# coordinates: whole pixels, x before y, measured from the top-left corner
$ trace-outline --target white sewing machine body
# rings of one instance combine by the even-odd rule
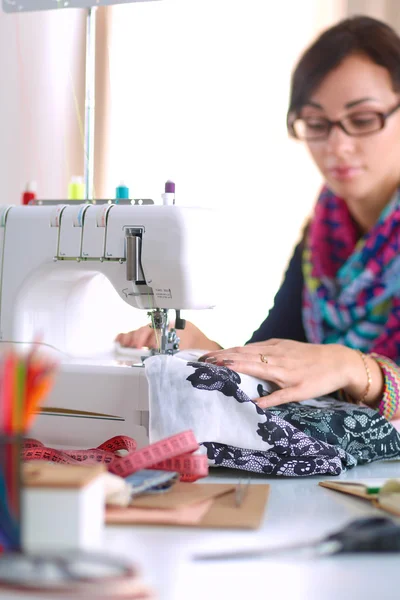
[[[0,297],[0,340],[29,343],[36,339],[57,349],[61,357],[60,371],[54,388],[48,397],[47,406],[56,409],[38,417],[32,434],[47,444],[68,446],[96,445],[114,435],[123,434],[135,437],[142,446],[147,440],[148,406],[147,383],[141,359],[129,361],[110,356],[70,356],[71,340],[76,348],[82,326],[80,294],[100,272],[108,279],[121,298],[131,306],[141,309],[203,309],[215,306],[216,270],[206,268],[212,253],[210,241],[216,232],[216,221],[209,209],[193,207],[147,205],[81,204],[48,206],[4,207],[1,220],[0,235],[1,292]],[[113,318],[106,305],[100,313],[103,319]]]

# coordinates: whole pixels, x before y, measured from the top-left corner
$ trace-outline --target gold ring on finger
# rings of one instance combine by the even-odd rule
[[[268,360],[266,355],[260,353],[260,358],[261,362],[266,363],[268,363]]]

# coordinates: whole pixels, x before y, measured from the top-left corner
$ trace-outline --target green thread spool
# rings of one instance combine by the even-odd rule
[[[69,184],[68,189],[68,200],[85,200],[85,186],[84,182],[83,177],[79,176],[73,176]]]

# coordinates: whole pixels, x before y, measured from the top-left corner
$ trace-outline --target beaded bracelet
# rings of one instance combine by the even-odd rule
[[[384,376],[384,389],[382,399],[378,408],[379,413],[388,420],[391,420],[399,408],[400,402],[400,372],[398,367],[393,361],[375,353],[371,353],[370,356],[379,364]]]

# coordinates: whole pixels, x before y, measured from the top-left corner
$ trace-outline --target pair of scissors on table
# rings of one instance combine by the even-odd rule
[[[223,551],[214,553],[206,553],[198,554],[193,557],[194,561],[239,560],[254,558],[275,557],[283,553],[306,550],[320,556],[344,553],[381,553],[400,552],[400,525],[386,517],[366,517],[352,521],[340,530],[334,532],[319,540],[278,547]]]

